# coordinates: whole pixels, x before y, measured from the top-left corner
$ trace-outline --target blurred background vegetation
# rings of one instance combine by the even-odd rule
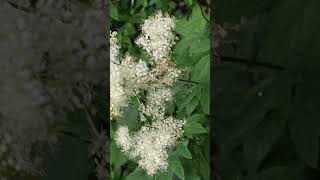
[[[214,89],[213,102],[215,120],[213,128],[214,140],[217,147],[214,164],[215,168],[214,172],[219,180],[268,180],[272,179],[287,180],[313,180],[320,179],[319,162],[319,140],[320,130],[319,97],[320,84],[318,80],[319,76],[317,72],[320,64],[320,56],[318,52],[320,47],[320,22],[318,18],[318,9],[320,2],[316,0],[281,0],[277,1],[271,0],[247,0],[243,1],[227,0],[215,0],[214,5],[214,17],[216,21],[216,29],[223,38],[216,50],[215,63],[212,68]]]
[[[107,179],[107,147],[106,135],[107,109],[107,56],[106,29],[107,16],[105,7],[106,1],[91,0],[0,0],[0,19],[1,23],[0,42],[0,52],[1,56],[0,67],[0,142],[2,151],[0,155],[0,179],[15,180],[37,180],[41,179],[56,180],[84,180]],[[11,138],[10,143],[4,144],[4,138],[8,133]]]

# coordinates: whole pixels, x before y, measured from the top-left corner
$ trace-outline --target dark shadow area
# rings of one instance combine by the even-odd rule
[[[302,1],[294,0],[282,0],[278,1],[268,0],[259,1],[251,0],[242,1],[224,0],[216,0],[214,6],[213,44],[214,50],[213,54],[212,77],[213,89],[212,110],[214,118],[213,127],[213,140],[216,145],[213,166],[213,172],[218,180],[268,180],[272,179],[287,180],[313,180],[320,179],[319,162],[319,139],[320,115],[319,111],[320,99],[319,93],[320,88],[318,68],[320,67],[319,55],[320,41],[318,14],[319,1],[313,0]]]
[[[109,149],[107,140],[108,98],[108,54],[107,1],[89,0],[1,0],[0,4],[0,94],[0,179],[14,180],[104,180],[109,178],[108,154]]]

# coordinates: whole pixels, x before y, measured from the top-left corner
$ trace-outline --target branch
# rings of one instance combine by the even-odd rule
[[[24,7],[15,3],[14,3],[9,0],[7,0],[7,3],[13,7],[13,8],[21,10],[25,12],[29,12],[28,13],[32,12],[32,10],[26,7]]]
[[[210,23],[210,21],[205,15],[203,10],[201,6],[199,6],[201,10],[202,15],[207,22]]]
[[[230,62],[244,64],[252,66],[262,67],[270,69],[278,70],[281,71],[286,70],[286,68],[282,66],[278,65],[272,64],[261,62],[252,61],[245,59],[233,57],[221,56],[220,60],[223,62]]]
[[[197,84],[201,84],[199,82],[191,81],[190,80],[178,79],[179,81],[188,83]]]
[[[93,116],[90,112],[89,108],[85,103],[84,101],[83,104],[85,108],[84,107],[87,117],[88,118],[86,118],[93,132],[96,136],[97,137],[99,137],[99,133],[93,121]]]

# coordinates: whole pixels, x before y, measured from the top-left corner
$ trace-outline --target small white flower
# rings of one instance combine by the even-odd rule
[[[124,88],[123,87],[122,82],[123,84],[123,78],[119,69],[120,68],[119,65],[117,65],[113,63],[111,63],[110,66],[110,110],[112,115],[116,116],[120,116],[122,111],[122,108],[126,107],[127,95]]]
[[[140,46],[157,62],[170,56],[172,46],[175,44],[175,38],[176,38],[173,32],[173,31],[175,27],[175,18],[171,17],[167,14],[164,14],[160,11],[159,11],[147,18],[141,26],[141,30],[142,32],[141,36],[137,37],[136,44]]]
[[[128,54],[126,54],[125,58],[121,61],[120,70],[121,74],[123,77],[123,85],[128,95],[133,95],[138,91],[142,89],[148,89],[151,83],[151,82],[156,81],[156,80],[150,72],[150,71],[145,61],[140,60],[136,61],[136,59]]]
[[[117,32],[113,31],[115,32],[110,32],[110,62],[119,63],[118,57],[119,53],[120,47],[118,43],[117,37],[115,36],[117,36]]]
[[[172,101],[173,97],[172,92],[169,88],[164,88],[160,89],[155,89],[148,92],[146,105],[140,103],[139,108],[141,116],[144,114],[151,117],[155,120],[163,119],[165,114],[165,103],[168,102]]]
[[[159,83],[160,84],[164,85],[171,86],[177,81],[181,73],[181,70],[177,68],[175,64],[169,60],[163,60],[159,62],[153,71],[153,72],[158,79]]]
[[[172,117],[167,118],[162,120],[155,121],[149,126],[144,126],[137,132],[131,137],[128,132],[128,127],[124,126],[118,128],[115,139],[119,147],[132,159],[137,161],[140,167],[144,169],[148,174],[152,176],[158,172],[166,170],[168,166],[168,151],[175,146],[178,138],[180,138],[183,133],[183,128],[185,124],[185,121],[178,120]]]
[[[116,144],[120,147],[123,152],[128,152],[131,148],[132,144],[131,140],[132,141],[130,136],[129,134],[129,130],[127,126],[120,126],[116,132],[115,138]]]

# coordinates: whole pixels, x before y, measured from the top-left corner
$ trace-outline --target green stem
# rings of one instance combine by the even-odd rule
[[[203,18],[209,23],[210,23],[210,20],[206,17],[202,7],[200,6],[198,7],[200,7]]]
[[[197,84],[201,84],[198,82],[188,80],[180,79],[179,79],[179,81],[188,83]]]
[[[99,132],[96,127],[95,125],[92,117],[93,117],[91,113],[89,111],[89,107],[83,102],[82,102],[85,108],[84,108],[87,118],[86,118],[89,124],[92,131],[95,135],[97,137],[99,137]]]
[[[245,59],[238,58],[234,57],[230,57],[222,56],[220,58],[222,62],[231,62],[244,64],[254,66],[267,68],[281,71],[284,70],[286,70],[286,68],[281,66],[267,63],[261,62],[252,61]]]

